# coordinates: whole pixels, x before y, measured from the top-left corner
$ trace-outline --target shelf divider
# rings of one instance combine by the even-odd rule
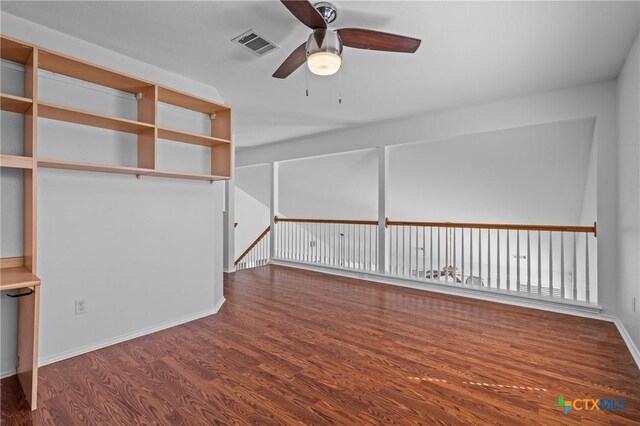
[[[139,168],[155,169],[157,164],[157,129],[155,125],[157,121],[157,112],[158,108],[157,97],[157,86],[154,85],[140,92],[138,96],[137,107],[137,119],[141,122],[153,124],[154,128],[138,134],[137,141],[137,164]]]

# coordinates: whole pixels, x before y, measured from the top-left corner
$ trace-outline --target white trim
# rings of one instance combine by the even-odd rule
[[[40,358],[39,363],[40,367],[70,358],[100,349],[129,340],[140,337],[177,326],[189,322],[209,316],[217,313],[226,300],[224,296],[216,305],[209,309],[200,312],[162,323],[133,332],[125,334],[66,351]],[[0,371],[0,378],[8,377],[16,374],[16,368],[11,368]]]
[[[170,328],[217,313],[220,308],[226,299],[224,297],[213,307],[203,311],[159,324],[133,332],[107,339],[78,348],[41,358],[38,366],[43,366],[66,359],[107,347],[122,342]]]
[[[540,298],[535,295],[527,295],[515,294],[503,291],[467,288],[425,281],[418,281],[411,279],[384,275],[373,271],[356,271],[324,265],[313,265],[301,262],[280,259],[276,259],[271,263],[275,265],[286,266],[375,282],[458,296],[466,297],[531,308],[567,314],[599,319],[602,308],[597,305],[590,305],[577,302],[555,300],[546,298]]]
[[[621,320],[617,317],[610,317],[610,321],[612,321],[616,326],[627,346],[635,362],[640,370],[640,350],[635,344],[633,340],[624,326]]]
[[[0,379],[4,379],[4,378],[12,376],[17,374],[17,372],[15,368],[6,368],[8,369],[1,370],[0,373]]]

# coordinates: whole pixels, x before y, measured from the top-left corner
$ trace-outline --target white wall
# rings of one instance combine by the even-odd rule
[[[40,360],[46,363],[171,324],[212,313],[222,300],[222,229],[223,183],[179,180],[83,172],[43,169],[38,174],[38,274],[42,280],[40,335]],[[4,34],[103,65],[213,100],[221,100],[216,89],[18,18],[2,13],[2,30]],[[41,119],[38,123],[40,157],[121,165],[135,165],[135,136]],[[40,79],[41,99],[128,118],[135,118],[136,104],[131,95],[43,72]],[[20,172],[2,170],[2,257],[22,255],[21,232],[16,230],[21,217]],[[163,141],[159,148],[159,166],[167,170],[206,171],[207,151]],[[2,297],[2,372],[5,376],[15,368],[15,302]],[[207,130],[208,120],[202,115],[167,106],[160,109],[160,123],[194,131]],[[19,151],[21,119],[2,112],[2,153]],[[3,66],[2,91],[20,92],[19,67]],[[73,303],[80,298],[87,302],[87,314],[76,316]]]
[[[279,166],[279,212],[288,217],[303,218],[352,219],[375,220],[377,216],[377,175],[378,159],[376,150],[364,150],[360,151],[282,162]]]
[[[508,129],[427,142],[393,146],[389,148],[388,216],[394,220],[502,223],[554,224],[560,225],[579,224],[593,133],[593,119],[588,118]],[[591,224],[595,219],[595,214],[590,218]]]
[[[597,171],[596,191],[597,195],[598,246],[598,282],[602,283],[598,290],[598,301],[602,305],[604,313],[614,314],[618,303],[617,226],[617,153],[615,107],[616,81],[598,83],[490,103],[427,113],[394,121],[376,123],[340,130],[280,143],[238,150],[235,162],[241,166],[274,161],[280,161],[389,145],[442,140],[459,136],[479,134],[487,132],[576,119],[595,118],[594,141],[596,147]]]
[[[618,159],[619,163],[618,172],[618,228],[617,237],[619,258],[618,263],[620,288],[618,314],[625,327],[638,347],[640,347],[640,70],[640,54],[639,37],[636,38],[618,78],[617,91],[618,132],[619,146]],[[633,297],[635,298],[636,312],[632,310]]]
[[[239,187],[235,187],[235,222],[239,224],[235,229],[235,248],[234,259],[238,258],[256,239],[270,224],[270,211],[269,206],[262,203],[250,195]]]
[[[238,258],[270,224],[270,169],[269,165],[260,164],[248,167],[236,168],[234,174],[235,194],[235,221],[239,225],[234,229],[235,247],[234,260]]]

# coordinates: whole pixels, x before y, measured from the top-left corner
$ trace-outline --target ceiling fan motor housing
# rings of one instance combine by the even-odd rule
[[[341,56],[343,48],[341,40],[338,34],[331,30],[321,28],[313,30],[313,33],[309,37],[306,44],[306,52],[308,57],[315,53],[322,52],[332,53]]]

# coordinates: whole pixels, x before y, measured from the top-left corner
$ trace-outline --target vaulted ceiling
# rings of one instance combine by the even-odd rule
[[[339,17],[330,27],[362,27],[414,36],[424,41],[415,55],[345,49],[341,76],[323,77],[309,76],[309,97],[305,96],[307,73],[303,67],[284,81],[270,77],[279,64],[309,35],[309,29],[296,20],[278,1],[174,2],[2,2],[1,10],[214,86],[235,110],[235,133],[237,146],[247,147],[359,124],[387,120],[428,111],[495,100],[615,78],[638,31],[640,18],[640,2],[462,2],[335,1]],[[248,29],[252,29],[279,45],[279,49],[260,58],[229,41]],[[338,92],[342,93],[343,103],[338,105]]]

